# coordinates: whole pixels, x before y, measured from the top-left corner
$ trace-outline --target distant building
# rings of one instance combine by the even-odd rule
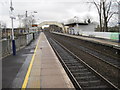
[[[2,28],[2,38],[11,37],[12,31],[12,29],[10,28]],[[22,34],[26,33],[25,32],[25,28],[14,28],[14,31],[15,35]]]
[[[69,32],[71,34],[79,34],[83,32],[94,32],[97,25],[94,23],[68,23],[70,24],[66,24],[64,25],[69,27],[70,28],[66,30],[69,30],[66,32]]]

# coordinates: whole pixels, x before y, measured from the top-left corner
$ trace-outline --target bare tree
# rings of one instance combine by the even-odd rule
[[[26,24],[28,28],[32,26],[32,24],[36,23],[36,21],[33,16],[29,16],[24,18],[23,17],[22,22],[24,27],[26,27]]]
[[[22,22],[22,18],[23,20],[24,15],[22,15],[18,14],[17,17],[18,15],[19,24],[19,28],[21,28]]]
[[[93,5],[95,5],[98,12],[99,17],[100,31],[103,31],[108,32],[108,24],[110,20],[112,17],[116,12],[115,12],[111,10],[113,2],[112,0],[99,0],[98,2],[95,0],[94,0],[91,2],[95,4]]]
[[[117,8],[114,8],[114,10],[112,11],[112,8],[113,8],[113,3],[115,3],[116,1],[113,2],[113,0],[102,0],[102,9],[103,9],[104,30],[105,32],[108,32],[108,24],[113,15],[116,14],[116,10],[117,10]],[[116,10],[115,9],[116,9]]]
[[[104,26],[104,31],[108,32],[108,23],[113,15],[114,14],[116,13],[114,12],[112,12],[111,9],[112,4],[112,0],[107,3],[107,0],[103,0],[102,2],[103,8],[103,12]]]
[[[98,3],[93,0],[93,2],[97,9],[99,17],[99,21],[100,27],[99,26],[101,32],[102,30],[103,32],[102,25],[102,3],[100,2]]]
[[[119,33],[120,31],[120,1],[116,3],[118,3],[118,17],[119,29]]]
[[[104,29],[107,33],[108,31],[108,24],[110,20],[113,16],[113,15],[118,14],[118,8],[119,4],[118,6],[119,2],[120,1],[114,0],[109,0],[111,1],[107,0],[109,1],[105,0],[103,2],[103,13],[104,17],[103,15],[104,21]],[[113,6],[117,3],[116,7]],[[112,11],[112,9],[113,9],[113,10]]]

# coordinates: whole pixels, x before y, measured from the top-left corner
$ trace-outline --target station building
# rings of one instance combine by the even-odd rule
[[[84,23],[80,22],[82,23],[73,23],[65,24],[66,27],[67,25],[67,32],[70,34],[82,34],[84,32],[95,32],[95,28],[97,27],[97,24],[93,23]]]

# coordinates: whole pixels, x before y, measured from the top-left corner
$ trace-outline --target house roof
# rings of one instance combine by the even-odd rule
[[[65,24],[65,26],[76,25],[76,24],[81,25],[88,25],[88,23],[72,23],[68,24]]]

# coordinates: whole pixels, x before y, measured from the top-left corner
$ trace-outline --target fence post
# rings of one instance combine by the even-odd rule
[[[119,41],[118,41],[120,44],[120,32],[119,35]]]
[[[33,33],[33,41],[35,38],[35,33]]]

